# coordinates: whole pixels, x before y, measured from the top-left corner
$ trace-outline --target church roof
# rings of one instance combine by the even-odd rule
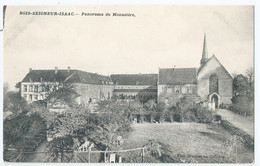
[[[163,69],[159,69],[159,84],[171,85],[175,85],[192,84],[197,84],[197,69],[195,68],[161,68]]]
[[[42,82],[40,81],[47,82],[58,82],[77,83],[96,84],[107,84],[112,81],[109,76],[105,76],[93,73],[86,72],[78,70],[58,70],[56,74],[55,71],[56,70],[33,70],[29,72],[22,81],[23,82],[31,82],[29,81],[36,82]]]
[[[208,63],[214,59],[217,61],[224,70],[229,77],[232,78],[232,77],[226,69],[217,58],[213,53],[213,56],[212,56],[207,60],[203,66],[200,66],[199,70],[198,68],[198,74],[202,71],[204,67],[208,65]]]
[[[110,76],[113,81],[114,84],[121,85],[155,85],[157,84],[158,76],[157,74],[113,74]]]

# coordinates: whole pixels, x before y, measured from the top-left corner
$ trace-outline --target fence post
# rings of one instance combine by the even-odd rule
[[[144,163],[144,146],[142,149],[142,163]]]
[[[88,158],[90,164],[90,146],[88,149]]]
[[[106,152],[104,152],[104,163],[106,163]]]

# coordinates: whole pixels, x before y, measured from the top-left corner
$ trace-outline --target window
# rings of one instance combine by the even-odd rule
[[[209,81],[209,93],[217,92],[218,94],[218,78],[216,74],[214,74],[210,76]]]
[[[27,85],[24,85],[24,92],[27,92]]]
[[[38,85],[35,85],[34,88],[34,92],[38,92]]]
[[[187,93],[187,87],[186,86],[182,86],[182,93],[185,94]]]
[[[32,96],[30,93],[29,98],[30,102],[31,101],[33,97]]]
[[[44,91],[43,90],[42,85],[39,85],[38,90],[40,92]]]
[[[192,88],[193,87],[189,86],[188,91],[189,94],[192,94]]]
[[[42,92],[45,92],[45,85],[40,86],[42,87]]]
[[[167,88],[167,93],[172,93],[172,88],[170,87]]]
[[[24,94],[23,96],[27,101],[27,94]]]
[[[176,94],[180,93],[180,86],[175,86],[175,92]]]
[[[35,95],[34,98],[36,100],[38,100],[38,95]]]
[[[33,92],[33,85],[30,85],[29,87],[29,91],[32,92]]]

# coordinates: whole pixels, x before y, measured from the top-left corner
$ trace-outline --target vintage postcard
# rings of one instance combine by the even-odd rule
[[[208,6],[198,5],[194,6],[162,5],[134,5],[50,6],[7,6],[3,8],[4,18],[3,41],[3,161],[8,162],[95,163],[249,163],[255,163],[254,102],[254,6],[245,5],[235,6]]]

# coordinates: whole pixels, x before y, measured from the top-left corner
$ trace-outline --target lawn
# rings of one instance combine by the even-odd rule
[[[134,130],[131,134],[125,141],[123,149],[134,148],[147,144],[148,140],[153,139],[157,141],[162,145],[161,148],[162,153],[168,156],[164,159],[162,158],[154,160],[147,159],[145,162],[169,162],[188,163],[186,162],[199,163],[248,163],[253,162],[253,157],[254,153],[248,149],[243,145],[239,139],[233,136],[219,125],[217,124],[184,123],[163,123],[159,124],[151,123],[145,123],[141,124],[137,123],[132,126]]]

